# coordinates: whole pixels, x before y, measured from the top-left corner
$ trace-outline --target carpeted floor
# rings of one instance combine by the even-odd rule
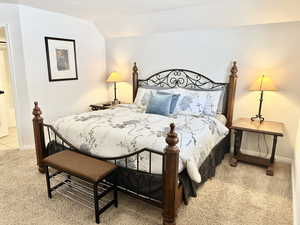
[[[240,163],[236,169],[228,166],[228,156],[218,168],[216,177],[208,181],[198,192],[198,197],[191,200],[188,206],[182,206],[179,212],[177,225],[292,225],[292,202],[290,174],[290,166],[279,163],[275,164],[275,177],[265,176],[265,169]],[[57,195],[51,200],[47,199],[45,177],[36,171],[34,151],[2,150],[0,154],[0,224],[11,225],[25,224],[40,225],[83,225],[94,224],[94,212],[69,200]],[[158,209],[140,201],[121,194],[118,209],[112,208],[105,212],[101,219],[101,225],[156,225],[161,224],[161,213]]]

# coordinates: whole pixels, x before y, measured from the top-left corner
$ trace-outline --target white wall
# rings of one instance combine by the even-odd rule
[[[33,147],[32,113],[33,101],[39,101],[44,114],[45,120],[48,121],[64,115],[86,111],[91,103],[107,101],[106,80],[105,43],[103,37],[98,31],[92,23],[65,15],[54,13],[23,6],[18,6],[11,4],[0,4],[0,25],[8,25],[8,38],[11,49],[12,71],[12,84],[14,91],[14,99],[16,103],[17,118],[17,122],[20,138],[20,144],[21,148]],[[74,81],[56,82],[48,83],[48,77],[47,66],[45,49],[44,36],[48,36],[76,39],[78,70],[79,80]]]
[[[105,81],[106,75],[105,46],[105,42],[102,36],[92,24],[86,21],[72,17],[24,6],[20,6],[20,17],[24,50],[26,73],[29,97],[29,105],[22,110],[32,111],[33,106],[33,102],[38,101],[43,112],[43,116],[48,122],[62,116],[80,112],[87,111],[90,104],[107,100],[107,90]],[[44,36],[72,39],[76,39],[76,48],[79,80],[70,81],[48,82],[48,75]],[[26,139],[29,143],[33,143],[31,124],[31,117],[26,119],[27,124],[30,128],[31,137]]]
[[[299,122],[296,144],[295,152],[294,167],[294,179],[294,188],[293,198],[294,204],[294,225],[296,225],[300,224],[300,120]]]
[[[232,60],[238,60],[239,78],[237,92],[237,98],[234,116],[237,118],[242,116],[249,117],[257,113],[259,94],[247,90],[250,83],[263,73],[271,76],[281,89],[280,92],[266,93],[264,98],[263,113],[266,119],[284,122],[286,126],[285,137],[278,140],[278,155],[292,158],[297,127],[296,120],[300,114],[299,110],[300,90],[298,86],[300,66],[299,62],[300,50],[299,42],[300,38],[300,23],[287,23],[251,26],[223,29],[211,29],[195,31],[176,32],[128,38],[113,38],[107,40],[107,71],[115,70],[125,75],[131,83],[131,68],[134,61],[138,63],[141,77],[145,77],[155,72],[169,68],[180,67],[199,71],[217,81],[227,81]],[[131,84],[120,85],[119,96],[122,101],[131,101]],[[247,142],[249,146],[244,146],[249,149],[255,149],[256,145],[251,147],[251,139],[257,137],[250,137]],[[272,144],[267,139],[270,149]]]
[[[10,46],[11,52],[11,66],[12,78],[11,76],[12,85],[14,89],[14,93],[13,93],[16,104],[17,110],[17,116],[19,135],[19,140],[21,147],[32,143],[30,136],[32,131],[30,122],[31,118],[31,110],[30,112],[28,93],[25,69],[23,50],[21,29],[20,26],[19,11],[17,6],[10,4],[0,4],[0,26],[4,25],[8,27],[8,31],[7,35],[9,40],[8,46]]]

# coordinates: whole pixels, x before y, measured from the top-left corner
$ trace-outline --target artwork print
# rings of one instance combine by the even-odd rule
[[[65,70],[69,70],[70,66],[69,64],[68,51],[67,49],[56,49],[57,66],[58,70],[60,71]]]
[[[49,80],[50,82],[55,81],[78,80],[77,68],[76,49],[75,40],[58,38],[49,37],[45,37],[46,53],[47,58],[48,74]]]

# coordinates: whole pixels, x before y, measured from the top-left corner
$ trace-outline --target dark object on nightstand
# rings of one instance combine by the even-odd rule
[[[3,93],[5,92],[0,90],[0,95],[3,94],[5,94]]]
[[[283,127],[284,127],[283,123],[267,121],[259,122],[261,121],[251,121],[251,119],[245,118],[241,118],[235,121],[234,121],[231,127],[235,132],[234,149],[234,154],[231,160],[230,165],[236,168],[238,161],[240,161],[261,166],[267,167],[266,175],[273,176],[273,166],[275,159],[276,146],[277,142],[277,137],[283,137]],[[273,135],[273,142],[272,151],[270,159],[260,158],[262,157],[253,156],[241,153],[240,149],[241,147],[243,133],[244,131],[257,133],[262,134]]]
[[[103,110],[111,108],[113,105],[110,103],[104,103],[102,104],[93,104],[88,107],[90,107],[92,111]]]

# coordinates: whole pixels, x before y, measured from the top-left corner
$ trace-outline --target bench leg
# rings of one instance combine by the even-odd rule
[[[100,222],[99,213],[99,208],[98,193],[98,183],[95,183],[94,186],[94,199],[95,215],[95,219],[97,224],[101,223]]]
[[[115,172],[114,177],[114,205],[117,209],[118,207],[118,190],[117,186],[118,180],[118,174],[119,173]]]
[[[51,200],[52,196],[50,182],[49,171],[48,166],[45,166],[45,170],[46,180],[47,186],[48,198],[50,198]]]
[[[114,205],[117,209],[118,207],[118,198],[117,185],[115,185],[114,190]]]

